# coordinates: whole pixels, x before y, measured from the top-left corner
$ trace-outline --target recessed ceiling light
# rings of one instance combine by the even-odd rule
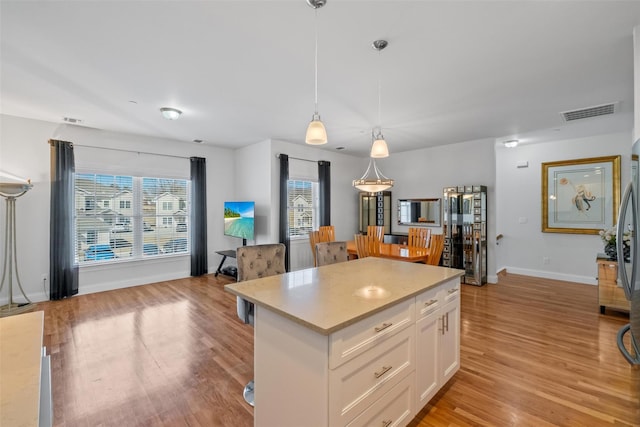
[[[74,118],[68,117],[64,117],[63,119],[65,122],[77,124],[78,123],[82,123],[83,120],[81,119]]]
[[[160,108],[160,110],[163,116],[167,119],[171,120],[175,120],[179,118],[179,117],[182,113],[183,112],[179,110],[174,108],[166,107],[162,107],[164,108]]]
[[[505,141],[504,144],[505,147],[509,148],[513,148],[517,146],[519,142],[519,140],[515,140],[515,139],[513,140]]]

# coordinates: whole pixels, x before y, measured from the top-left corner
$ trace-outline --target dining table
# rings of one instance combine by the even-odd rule
[[[380,253],[372,256],[409,262],[422,262],[426,264],[429,253],[429,249],[427,248],[414,247],[401,244],[389,243],[384,243],[380,242]],[[347,250],[350,259],[357,259],[357,251],[355,241],[347,241]]]

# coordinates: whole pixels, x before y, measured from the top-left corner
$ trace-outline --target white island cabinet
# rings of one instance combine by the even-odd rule
[[[357,260],[229,285],[225,289],[256,304],[255,317],[254,364],[255,398],[254,425],[258,427],[351,426],[403,426],[410,422],[415,415],[459,368],[459,316],[460,270],[374,258]]]

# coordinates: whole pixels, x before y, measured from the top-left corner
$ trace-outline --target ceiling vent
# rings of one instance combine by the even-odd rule
[[[618,111],[619,102],[612,103],[606,104],[570,111],[561,112],[561,114],[566,123],[567,122],[599,116],[613,114]]]
[[[83,120],[81,119],[74,118],[68,117],[64,117],[63,120],[68,123],[78,124],[83,122]]]

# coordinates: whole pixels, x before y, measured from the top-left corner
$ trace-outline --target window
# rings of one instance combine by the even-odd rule
[[[185,180],[78,173],[75,182],[76,197],[78,201],[75,213],[76,235],[76,258],[81,265],[88,265],[98,262],[107,262],[125,259],[144,259],[164,254],[189,253],[188,233],[179,232],[173,227],[175,220],[172,213],[155,207],[173,206],[173,200],[184,200],[185,209],[179,212],[181,218],[188,217],[189,200],[188,195],[189,181]],[[95,205],[104,208],[96,210]]]
[[[288,180],[288,187],[289,233],[291,238],[300,237],[306,237],[310,231],[318,227],[319,220],[318,217],[318,207],[319,203],[318,194],[318,183],[310,181],[298,180]]]
[[[173,210],[173,202],[169,201],[163,201],[162,204],[162,210],[165,211],[169,211]]]

